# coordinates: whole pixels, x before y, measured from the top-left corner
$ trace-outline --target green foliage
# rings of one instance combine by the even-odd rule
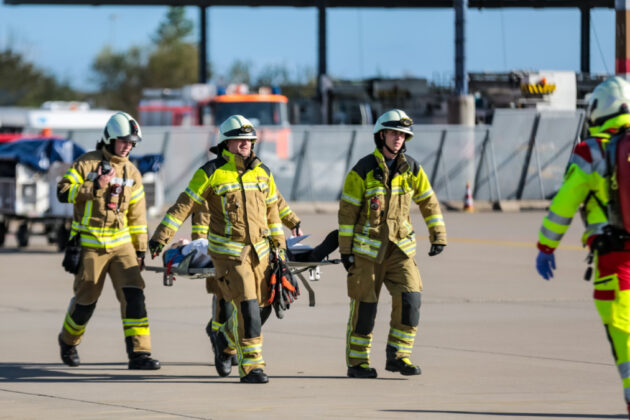
[[[181,7],[171,7],[152,38],[153,44],[147,48],[133,47],[124,52],[114,52],[111,47],[105,47],[98,55],[93,63],[92,68],[101,93],[96,100],[98,105],[114,109],[120,109],[135,115],[143,88],[178,88],[188,84],[195,83],[198,79],[198,49],[196,45],[185,40],[193,31],[193,23],[185,17],[185,9]]]
[[[187,43],[183,43],[174,45],[158,47],[149,57],[146,69],[147,76],[146,81],[146,87],[158,88],[161,87],[178,88],[188,84],[196,83],[198,79],[198,50],[195,45]]]
[[[138,102],[140,98],[146,72],[141,50],[137,47],[131,47],[127,52],[119,53],[113,51],[111,47],[105,47],[98,55],[92,65],[95,81],[99,87],[99,94],[95,99],[96,105],[108,108],[125,111],[135,116]]]
[[[22,55],[10,49],[0,50],[0,106],[9,106],[9,105],[38,107],[47,100],[72,100],[83,99],[65,82],[59,82],[52,76],[47,74],[30,63],[26,61]]]
[[[185,17],[185,9],[182,7],[170,7],[165,20],[160,24],[153,39],[154,45],[161,46],[185,43],[185,39],[192,33],[194,26],[192,22]]]
[[[228,79],[230,83],[244,83],[249,85],[251,81],[251,72],[252,66],[251,62],[247,61],[240,60],[236,60],[232,65],[228,72]]]

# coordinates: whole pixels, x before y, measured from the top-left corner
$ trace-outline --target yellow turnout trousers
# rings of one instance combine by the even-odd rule
[[[236,349],[239,362],[239,372],[241,377],[245,376],[252,370],[256,368],[263,368],[265,364],[262,355],[263,336],[261,330],[261,321],[260,308],[268,305],[269,293],[267,280],[270,268],[268,255],[260,262],[252,246],[251,249],[241,261],[218,258],[213,258],[219,286],[225,300],[232,304],[232,314],[218,330],[225,335],[230,346]]]
[[[350,298],[350,314],[347,327],[346,342],[346,356],[347,366],[354,366],[364,363],[369,363],[372,335],[380,291],[384,283],[392,298],[392,304],[389,333],[387,345],[395,350],[396,358],[407,357],[411,354],[419,320],[420,295],[422,284],[419,272],[414,259],[410,258],[390,241],[383,262],[378,264],[355,255],[355,262],[349,271],[347,280],[348,294]]]
[[[86,326],[93,312],[104,286],[106,275],[109,274],[120,306],[124,335],[126,339],[128,353],[151,352],[150,334],[143,290],[145,285],[140,273],[135,250],[132,244],[128,243],[117,247],[108,249],[83,247],[79,270],[75,277],[73,288],[74,296],[71,301],[64,320],[61,337],[64,343],[71,345],[78,345],[85,331]]]

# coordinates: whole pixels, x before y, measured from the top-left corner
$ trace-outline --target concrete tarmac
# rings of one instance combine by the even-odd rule
[[[72,293],[72,278],[60,267],[62,255],[42,238],[33,238],[28,249],[17,251],[14,236],[9,236],[0,254],[0,419],[234,419],[355,418],[453,420],[474,419],[627,419],[621,384],[604,331],[592,302],[592,284],[583,280],[585,251],[580,247],[581,223],[575,220],[555,258],[558,266],[555,278],[547,283],[534,270],[537,234],[544,212],[465,214],[448,212],[445,216],[450,242],[442,255],[429,257],[426,236],[420,237],[416,259],[424,282],[420,326],[411,359],[423,368],[422,376],[408,377],[385,371],[385,350],[391,299],[383,288],[374,334],[371,363],[378,371],[378,380],[347,379],[344,353],[346,325],[349,308],[343,267],[322,267],[321,280],[313,283],[318,305],[309,308],[306,290],[281,321],[272,316],[264,327],[264,356],[271,381],[265,385],[240,384],[236,368],[230,377],[220,378],[215,372],[210,344],[204,330],[210,314],[210,299],[201,280],[177,279],[173,287],[164,287],[159,274],[144,272],[154,356],[162,362],[162,370],[150,372],[127,371],[119,308],[111,287],[106,286],[79,349],[82,365],[74,369],[61,364],[56,338]],[[336,214],[302,214],[304,230],[313,246],[336,226]],[[411,218],[420,235],[427,233],[418,212]],[[178,236],[183,237],[190,232],[188,221]],[[152,219],[150,229],[160,221]]]

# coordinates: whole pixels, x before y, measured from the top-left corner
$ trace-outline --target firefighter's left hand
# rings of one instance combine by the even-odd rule
[[[292,236],[302,236],[303,234],[302,230],[301,229],[301,223],[298,223],[291,231]]]
[[[430,256],[434,256],[440,254],[443,250],[445,246],[446,245],[440,244],[432,244],[430,250],[428,254]]]
[[[553,276],[553,272],[556,268],[555,262],[555,258],[553,253],[545,253],[540,250],[536,260],[536,268],[539,274],[546,280],[550,280]]]
[[[141,271],[145,268],[145,252],[137,251],[136,252],[138,263],[139,266]]]

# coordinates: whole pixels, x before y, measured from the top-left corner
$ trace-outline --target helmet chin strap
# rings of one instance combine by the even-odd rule
[[[383,144],[383,148],[387,149],[389,152],[395,156],[396,156],[402,151],[402,147],[398,152],[393,151],[384,141]]]

